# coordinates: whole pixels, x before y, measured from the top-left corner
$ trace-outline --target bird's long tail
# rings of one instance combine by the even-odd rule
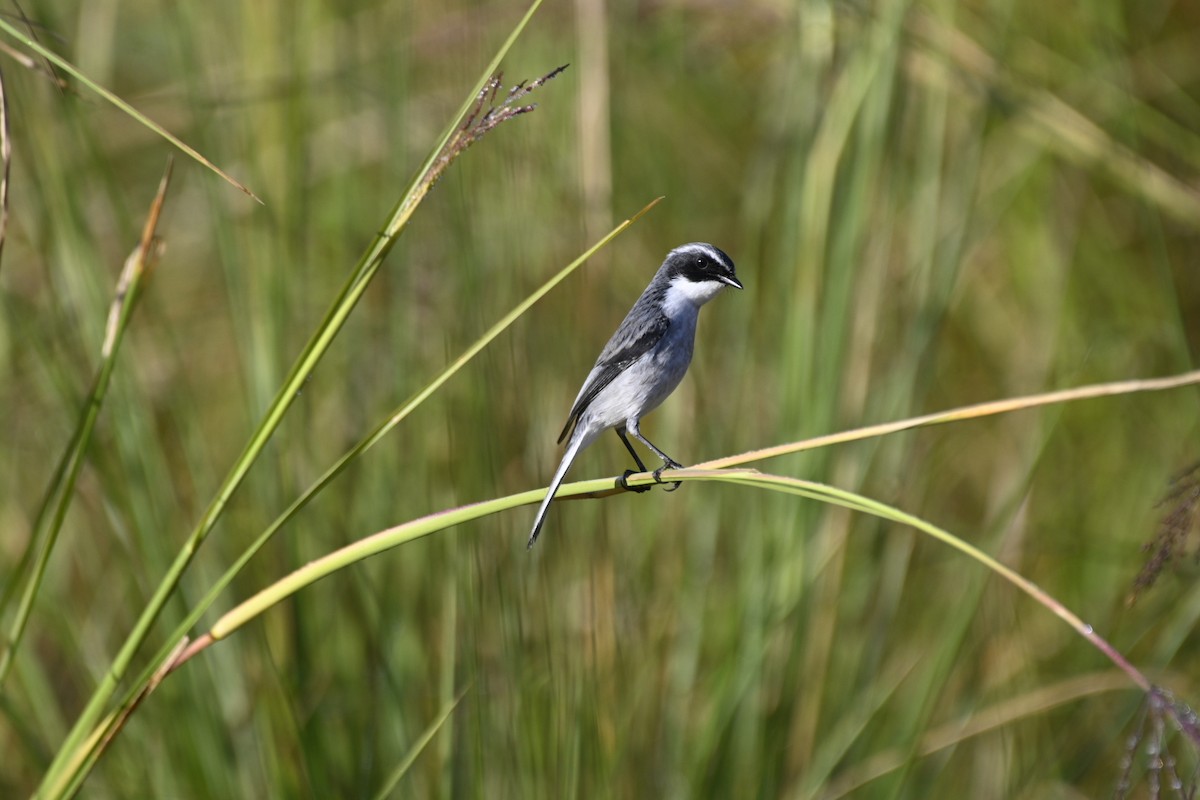
[[[528,542],[527,549],[532,548],[536,541],[543,525],[550,504],[570,467],[580,451],[586,443],[585,437],[580,434],[577,428],[576,433],[572,436],[562,459],[555,473],[544,498],[537,512]]]

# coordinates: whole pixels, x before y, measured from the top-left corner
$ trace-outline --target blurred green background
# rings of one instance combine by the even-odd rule
[[[291,523],[233,584],[222,610],[344,543],[427,512],[545,485],[561,452],[553,441],[596,354],[671,246],[709,240],[732,254],[745,287],[706,308],[691,374],[643,431],[684,463],[983,400],[1191,368],[1200,332],[1200,10],[1184,2],[703,2],[574,0],[545,5],[504,64],[506,85],[572,64],[533,98],[541,108],[487,135],[438,184],[196,560],[165,616],[176,623],[248,542],[338,456],[550,275],[658,194],[667,199],[538,305]],[[1110,795],[1143,697],[1059,620],[966,558],[904,528],[792,498],[697,482],[678,491],[555,504],[537,549],[525,552],[531,507],[402,546],[307,589],[171,675],[136,713],[84,786],[84,797],[372,797],[446,703],[466,689],[462,702],[397,787],[397,797],[1068,797]],[[0,697],[0,797],[28,795],[357,258],[524,7],[519,2],[39,2],[23,7],[41,40],[249,185],[266,203],[260,207],[189,160],[179,160],[160,232],[167,246],[132,325],[26,639]],[[778,459],[758,466],[859,491],[950,529],[1035,580],[1186,702],[1200,704],[1200,594],[1188,561],[1130,608],[1125,604],[1171,475],[1200,454],[1194,389],[1069,404]],[[45,74],[2,58],[13,143],[11,221],[0,267],[0,586],[12,580],[42,494],[89,387],[119,266],[135,242],[170,147],[83,88],[60,91]],[[574,478],[619,474],[628,460],[615,437],[605,437],[576,463]],[[1195,767],[1195,753],[1176,740],[1181,775]]]

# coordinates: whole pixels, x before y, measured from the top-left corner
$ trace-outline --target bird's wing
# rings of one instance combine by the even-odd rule
[[[636,329],[623,323],[605,347],[579,393],[558,441],[560,444],[598,394],[639,358],[654,348],[665,336],[670,326],[670,320],[666,315],[660,313],[653,318],[650,324]]]

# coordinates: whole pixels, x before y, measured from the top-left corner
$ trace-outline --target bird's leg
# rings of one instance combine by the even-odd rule
[[[617,434],[635,462],[641,472],[646,472],[646,467],[629,441],[624,430],[619,427],[615,429]]]
[[[616,430],[617,434],[633,458],[639,469],[639,473],[647,471],[645,466],[627,438],[623,429],[618,427]],[[643,486],[633,487],[628,485],[627,480],[630,475],[637,474],[632,470],[627,469],[620,478],[617,479],[617,485],[621,488],[626,490],[640,493],[649,491],[651,486]]]
[[[662,459],[663,465],[657,469],[653,473],[656,482],[662,483],[661,474],[665,469],[682,469],[683,465],[676,461],[666,454],[642,435],[639,428],[639,419],[629,419],[626,424],[626,430]],[[673,491],[679,487],[681,481],[673,481],[673,487],[667,491]]]

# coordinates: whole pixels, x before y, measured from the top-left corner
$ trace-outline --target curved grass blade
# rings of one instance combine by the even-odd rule
[[[177,666],[212,644],[226,637],[291,595],[331,574],[365,559],[436,532],[513,508],[541,501],[546,492],[545,487],[436,512],[384,530],[350,544],[306,564],[232,609],[220,618],[205,635],[192,642],[180,656]],[[585,496],[598,497],[623,492],[612,477],[570,483],[561,487],[556,498]],[[749,478],[759,474],[753,470],[706,471],[685,469],[671,472],[672,479],[707,479],[731,480],[736,477]],[[647,473],[628,480],[631,485],[652,484],[654,477]]]
[[[691,468],[669,472],[670,480],[718,481],[777,491],[829,503],[912,527],[968,556],[1004,579],[1060,618],[1117,666],[1139,688],[1147,692],[1153,687],[1148,679],[1084,621],[1032,581],[966,541],[925,520],[865,496],[820,483],[747,469],[713,470]],[[379,532],[316,559],[254,595],[222,616],[205,635],[190,644],[171,668],[175,668],[215,642],[225,638],[284,599],[328,575],[377,554],[438,531],[514,507],[539,501],[546,490],[537,489],[442,511]],[[561,497],[615,493],[612,477],[573,483],[560,488]],[[653,476],[645,473],[627,478],[630,485],[645,485],[654,482]]]

